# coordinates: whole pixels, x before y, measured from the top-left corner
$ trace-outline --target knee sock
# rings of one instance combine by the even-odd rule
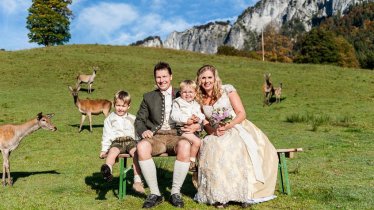
[[[152,158],[147,160],[141,161],[139,161],[139,164],[144,178],[146,182],[150,189],[151,194],[154,194],[160,196],[161,194],[158,187],[157,177],[157,173],[155,164]]]
[[[176,160],[174,166],[173,177],[173,181],[172,185],[171,194],[180,193],[180,190],[187,175],[189,168],[190,162],[183,162]]]
[[[140,175],[134,175],[134,183],[137,182],[142,182]]]

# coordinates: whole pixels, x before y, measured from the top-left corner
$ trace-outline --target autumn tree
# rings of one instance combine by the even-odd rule
[[[69,41],[71,35],[69,31],[70,21],[71,16],[72,18],[72,11],[68,7],[72,2],[72,0],[32,0],[32,6],[28,9],[29,13],[27,20],[27,24],[26,28],[31,32],[29,34],[28,32],[29,42],[34,42],[40,45],[49,46],[57,45],[61,45]]]

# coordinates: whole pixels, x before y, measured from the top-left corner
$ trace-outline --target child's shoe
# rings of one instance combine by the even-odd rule
[[[105,181],[109,182],[112,181],[113,177],[113,175],[112,175],[110,167],[106,164],[103,164],[101,167],[101,172]]]
[[[144,184],[141,182],[134,182],[132,186],[133,190],[138,193],[143,194],[145,194]]]
[[[197,167],[196,162],[191,161],[189,168],[189,171],[192,172],[196,172],[197,171]]]

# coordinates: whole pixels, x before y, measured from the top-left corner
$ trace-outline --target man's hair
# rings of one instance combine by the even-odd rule
[[[116,104],[116,100],[122,100],[125,104],[130,105],[131,101],[131,97],[129,93],[125,91],[121,90],[117,92],[114,97],[114,103],[113,101],[114,106]]]
[[[169,74],[172,75],[172,71],[170,65],[168,63],[164,62],[161,62],[157,63],[154,67],[154,76],[156,75],[156,71],[160,70],[167,69]]]
[[[195,90],[196,90],[197,85],[195,81],[191,80],[185,80],[181,82],[180,85],[180,89],[181,91],[184,87],[188,86]]]

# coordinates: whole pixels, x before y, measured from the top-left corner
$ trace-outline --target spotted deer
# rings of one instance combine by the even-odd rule
[[[97,67],[93,67],[93,73],[90,75],[81,74],[77,76],[77,85],[75,86],[79,86],[81,83],[85,83],[88,84],[88,93],[91,93],[92,91],[92,87],[94,80],[96,76],[96,73],[99,68]]]
[[[272,82],[270,80],[271,73],[265,73],[264,76],[265,81],[262,88],[264,98],[263,102],[263,106],[268,105],[270,105],[270,100],[271,98],[274,94],[274,88]]]
[[[80,89],[80,85],[76,88],[73,88],[70,86],[68,87],[73,97],[74,101],[74,103],[78,109],[81,114],[82,114],[79,128],[79,132],[83,131],[82,130],[82,125],[85,120],[86,116],[87,115],[89,119],[90,131],[91,133],[92,131],[92,115],[97,115],[102,113],[106,116],[108,116],[112,106],[112,102],[108,100],[104,99],[97,99],[93,100],[89,99],[79,99],[78,97],[78,93]]]
[[[3,158],[3,163],[2,184],[4,187],[7,183],[11,187],[13,183],[10,174],[10,163],[9,158],[11,151],[15,150],[18,146],[23,138],[37,130],[41,128],[47,130],[56,131],[57,129],[52,123],[50,119],[55,114],[50,114],[42,115],[42,113],[38,113],[36,118],[34,118],[24,123],[19,125],[10,124],[0,125],[0,148]],[[5,181],[7,176],[7,182]]]
[[[275,91],[276,103],[280,103],[281,99],[282,89],[282,83],[280,83],[278,88],[275,89]]]

